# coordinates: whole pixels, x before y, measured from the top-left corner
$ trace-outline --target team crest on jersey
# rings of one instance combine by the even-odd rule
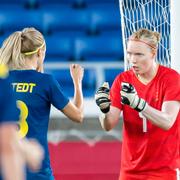
[[[157,90],[155,96],[154,100],[156,103],[159,99],[159,92]]]

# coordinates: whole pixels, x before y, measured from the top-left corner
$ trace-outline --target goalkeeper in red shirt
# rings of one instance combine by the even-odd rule
[[[98,89],[95,96],[96,102],[103,114],[99,117],[102,128],[108,131],[112,129],[118,122],[121,112],[123,113],[123,131],[121,167],[119,180],[174,180],[178,178],[177,174],[179,166],[180,157],[179,152],[179,141],[180,133],[178,129],[180,125],[180,115],[179,111],[180,107],[180,77],[179,73],[171,69],[158,64],[156,61],[156,57],[158,48],[158,44],[160,40],[160,34],[156,32],[145,29],[139,29],[130,36],[127,45],[127,57],[131,67],[131,69],[120,74],[116,77],[110,90],[109,90],[108,86],[103,86]]]

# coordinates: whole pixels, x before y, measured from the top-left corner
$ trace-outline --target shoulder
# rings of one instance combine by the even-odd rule
[[[42,82],[43,83],[48,84],[54,80],[54,78],[51,74],[43,73],[35,71],[34,72],[34,77],[38,79],[37,80]]]
[[[46,88],[51,87],[56,87],[61,85],[59,83],[53,75],[45,73],[41,73],[41,82],[43,85],[44,86],[48,87]]]
[[[166,67],[162,65],[160,65],[160,71],[164,73],[165,74],[166,73],[168,75],[179,75],[179,73],[173,69],[168,67]]]
[[[173,81],[180,81],[180,74],[176,71],[175,70],[168,67],[167,67],[160,65],[159,70],[159,77],[163,77],[161,78],[164,79],[166,81],[170,80]]]
[[[51,74],[43,73],[36,72],[40,74],[41,77],[42,75],[42,78],[48,79],[52,79],[53,77]]]
[[[50,82],[55,81],[56,81],[56,80],[53,75],[45,73],[41,73],[43,79]],[[47,81],[47,83],[48,83],[48,82]]]

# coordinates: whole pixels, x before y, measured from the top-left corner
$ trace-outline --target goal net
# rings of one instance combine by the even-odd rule
[[[122,29],[124,48],[125,65],[125,69],[129,68],[128,67],[128,63],[126,60],[126,52],[127,40],[128,38],[132,33],[140,28],[145,28],[156,31],[161,33],[161,40],[159,44],[159,47],[157,57],[157,61],[161,64],[170,67],[171,63],[170,44],[170,0],[119,0],[120,4],[121,21],[122,25]]]

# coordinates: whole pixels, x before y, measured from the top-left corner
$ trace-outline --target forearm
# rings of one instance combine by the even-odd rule
[[[110,106],[110,111],[107,113],[106,114],[102,113],[100,114],[99,119],[101,126],[104,130],[109,131],[115,127],[119,120],[120,112],[117,108],[111,107]]]
[[[101,126],[104,130],[109,131],[114,127],[112,123],[109,118],[110,114],[109,116],[110,113],[111,112],[104,114],[105,113],[101,113],[99,117],[100,122]]]
[[[82,112],[83,110],[83,98],[82,87],[82,83],[75,83],[74,86],[74,97],[73,101],[75,106]]]
[[[157,126],[165,130],[167,130],[171,128],[175,121],[178,113],[179,111],[180,104],[179,101],[174,100],[168,101],[163,102],[162,105],[161,110],[158,110],[148,105],[146,101],[138,96],[137,92],[133,86],[131,84],[127,83],[122,83],[122,90],[120,91],[121,95],[121,102],[124,104],[131,106],[131,107],[139,112],[141,112],[143,116]]]
[[[172,116],[165,112],[161,111],[158,110],[148,105],[147,106],[142,113],[147,119],[157,126],[165,130],[167,130],[173,125],[174,121],[172,118],[173,118]]]

